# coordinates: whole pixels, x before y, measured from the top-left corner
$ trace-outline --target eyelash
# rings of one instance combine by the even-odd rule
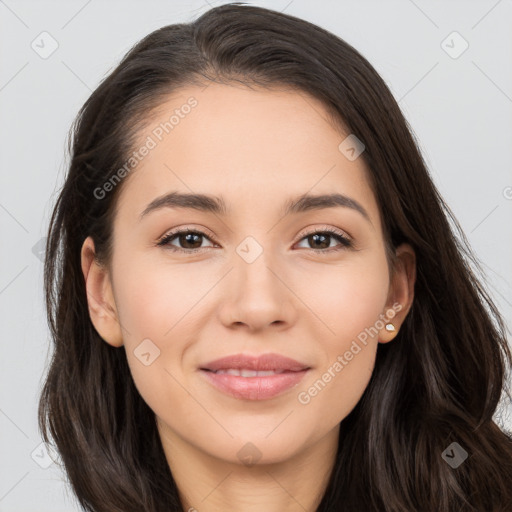
[[[299,242],[308,237],[317,234],[328,234],[337,240],[341,244],[338,246],[333,248],[323,249],[308,249],[319,254],[330,254],[341,250],[353,248],[353,242],[345,236],[342,232],[332,228],[323,229],[306,233],[300,238]],[[157,242],[156,246],[167,246],[168,249],[175,252],[190,253],[197,253],[202,252],[209,247],[190,249],[185,249],[169,245],[170,243],[177,235],[185,233],[188,234],[193,234],[205,237],[213,243],[217,243],[213,238],[208,236],[204,232],[187,228],[181,228],[165,235]]]

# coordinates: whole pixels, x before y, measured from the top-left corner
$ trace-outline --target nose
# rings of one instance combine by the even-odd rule
[[[260,331],[272,326],[281,330],[288,328],[294,323],[297,317],[297,309],[294,303],[295,296],[287,282],[286,275],[274,261],[272,263],[264,251],[254,262],[249,263],[236,254],[234,258],[234,267],[224,281],[224,290],[222,296],[222,303],[219,310],[219,316],[222,323],[229,328],[244,328],[252,332]]]

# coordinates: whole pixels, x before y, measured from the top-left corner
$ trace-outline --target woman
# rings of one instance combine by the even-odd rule
[[[432,182],[406,122],[387,86],[368,62],[350,45],[327,31],[292,16],[257,7],[231,4],[209,10],[193,23],[162,27],[139,42],[85,102],[74,125],[70,169],[51,218],[45,268],[47,303],[55,350],[40,402],[39,420],[44,440],[54,439],[79,504],[91,511],[397,511],[512,511],[512,439],[493,422],[511,358],[501,315],[467,263],[477,264],[457,223]],[[464,246],[450,229],[449,217],[459,231]]]

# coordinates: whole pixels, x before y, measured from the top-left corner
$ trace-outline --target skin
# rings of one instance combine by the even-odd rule
[[[114,347],[124,347],[133,378],[141,395],[155,413],[164,450],[186,510],[204,511],[287,512],[316,510],[332,470],[338,442],[339,425],[359,401],[371,377],[378,343],[392,342],[412,305],[416,275],[414,250],[406,243],[398,248],[395,272],[390,280],[378,208],[362,157],[350,162],[337,147],[349,133],[340,133],[319,101],[303,93],[280,90],[249,89],[241,85],[212,84],[207,87],[189,86],[170,96],[139,140],[144,141],[153,128],[194,95],[199,103],[139,164],[123,184],[114,223],[114,243],[111,264],[103,267],[94,258],[94,242],[89,236],[82,246],[82,267],[88,293],[90,317],[101,338]],[[210,385],[198,369],[209,361],[235,353],[257,354],[276,352],[308,364],[312,369],[297,386],[269,400],[243,400],[226,395]],[[188,209],[161,208],[138,220],[141,213],[154,198],[171,191],[221,194],[231,211],[225,216]],[[397,331],[388,333],[383,326],[342,369],[306,404],[298,402],[298,394],[308,390],[350,347],[359,334],[393,309],[393,305],[401,307],[392,321]],[[368,211],[371,223],[356,211],[343,206],[281,217],[282,204],[289,198],[306,193],[342,193],[358,201]],[[177,248],[204,247],[201,253],[174,252],[156,244],[162,236],[179,227],[201,230],[207,234],[190,245],[176,237],[170,244]],[[337,228],[354,241],[357,250],[345,248],[334,238],[328,239],[324,247],[305,236],[328,227]],[[253,237],[264,251],[250,264],[235,251],[247,236]],[[148,338],[161,353],[149,366],[143,365],[133,351]],[[246,464],[237,453],[251,442],[260,458],[255,464]]]

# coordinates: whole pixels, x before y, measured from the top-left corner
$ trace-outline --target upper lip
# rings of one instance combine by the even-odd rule
[[[301,371],[309,368],[309,366],[293,359],[274,353],[268,353],[257,356],[252,356],[244,354],[236,354],[221,358],[210,362],[201,367],[201,369],[213,371],[233,369],[246,369],[256,371]]]

